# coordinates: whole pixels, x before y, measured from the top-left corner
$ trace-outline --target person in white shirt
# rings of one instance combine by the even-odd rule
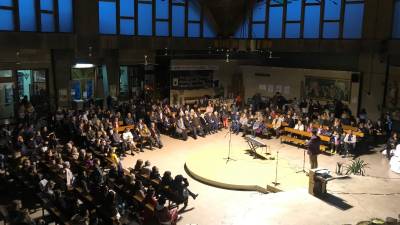
[[[304,131],[304,124],[302,124],[301,120],[298,120],[298,123],[295,125],[294,129],[302,131]]]
[[[393,155],[390,159],[390,163],[391,169],[393,172],[398,173],[400,174],[400,145],[397,145],[395,150],[393,150]]]
[[[344,139],[345,146],[344,153],[343,157],[346,157],[348,153],[349,153],[353,152],[356,146],[356,137],[353,133],[353,131],[349,131],[351,132],[347,133]]]
[[[66,184],[67,188],[70,188],[72,186],[74,178],[72,171],[70,169],[70,163],[67,161],[65,161],[63,167],[64,165],[63,172],[65,174]]]

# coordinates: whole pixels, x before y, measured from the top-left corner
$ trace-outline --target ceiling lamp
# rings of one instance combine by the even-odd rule
[[[76,63],[76,64],[71,67],[74,68],[79,69],[88,68],[93,68],[94,66],[94,64],[86,63]]]

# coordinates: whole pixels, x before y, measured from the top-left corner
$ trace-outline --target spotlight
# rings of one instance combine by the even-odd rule
[[[76,63],[76,64],[71,67],[74,68],[79,69],[84,68],[93,68],[94,66],[94,64],[86,63]]]

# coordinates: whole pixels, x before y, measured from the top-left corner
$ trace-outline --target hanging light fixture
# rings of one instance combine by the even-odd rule
[[[230,57],[229,53],[226,53],[226,58],[225,62],[228,63],[230,62],[229,56]]]

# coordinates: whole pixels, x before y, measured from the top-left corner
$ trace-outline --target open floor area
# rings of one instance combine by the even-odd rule
[[[194,155],[212,150],[222,154],[211,154],[216,157],[225,157],[228,152],[228,138],[225,131],[195,140],[190,137],[187,142],[163,136],[165,147],[161,149],[147,150],[134,156],[128,156],[122,161],[125,168],[133,167],[137,159],[149,160],[152,164],[158,166],[161,172],[169,169],[173,175],[181,174],[189,178],[189,189],[200,195],[195,201],[191,199],[188,208],[193,209],[183,213],[180,224],[226,224],[233,225],[252,224],[256,225],[275,224],[285,224],[290,225],[294,224],[321,225],[355,224],[356,222],[373,218],[385,218],[389,216],[396,218],[400,211],[398,207],[400,200],[399,186],[400,182],[400,176],[390,171],[387,159],[377,150],[360,157],[369,164],[365,176],[351,176],[347,179],[339,179],[328,182],[328,188],[329,198],[322,200],[309,194],[307,185],[281,192],[264,194],[256,191],[246,191],[230,190],[211,186],[198,181],[190,177],[185,170],[185,163]],[[303,149],[280,143],[279,139],[263,140],[270,148],[272,155],[279,149],[280,158],[291,168],[296,171],[301,170],[303,161]],[[247,145],[241,135],[232,135],[232,158],[237,158],[248,161],[261,161],[246,154]],[[351,158],[344,159],[339,156],[319,155],[319,163],[321,168],[326,168],[334,173],[336,166],[336,162],[348,163]],[[274,172],[266,171],[264,177],[262,171],[254,171],[247,174],[251,179],[269,180],[268,176]],[[203,160],[199,162],[206,168],[214,168],[213,161]],[[278,175],[278,180],[282,186],[293,181]],[[237,179],[239,183],[244,175],[239,173]],[[227,165],[232,164],[239,163],[231,160]],[[214,171],[217,175],[223,171]],[[305,166],[309,167],[308,158]],[[230,171],[226,171],[230,177]],[[300,173],[306,178],[306,174]]]

